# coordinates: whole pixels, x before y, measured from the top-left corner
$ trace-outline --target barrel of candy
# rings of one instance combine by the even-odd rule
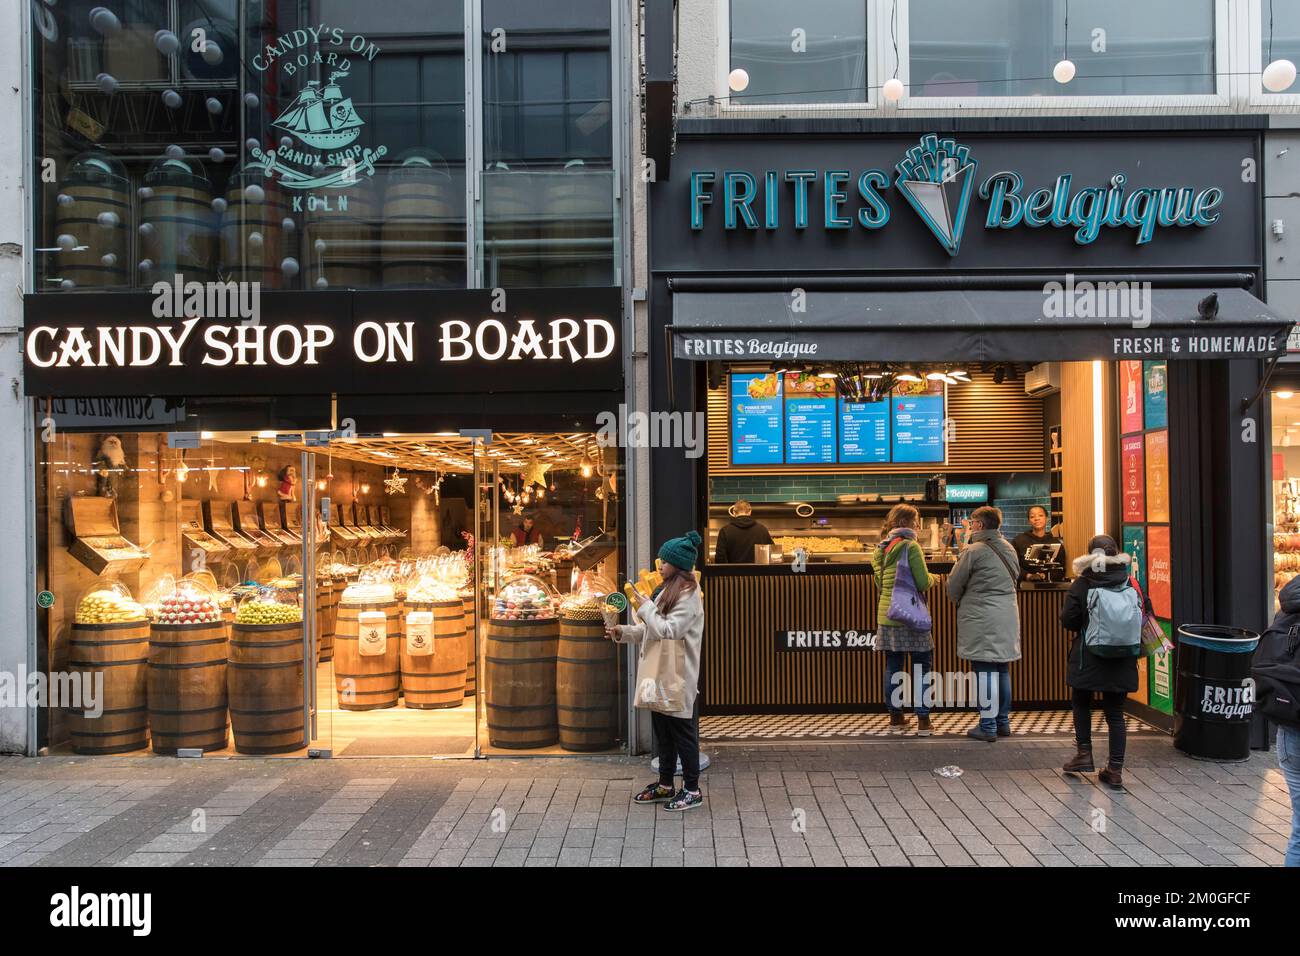
[[[379,272],[378,232],[375,224],[379,210],[375,198],[372,184],[367,180],[359,182],[345,191],[331,192],[305,197],[304,204],[306,250],[310,267],[305,286],[309,288],[363,288],[375,286]]]
[[[187,158],[175,159],[166,157],[155,162],[145,177],[142,191],[140,237],[141,258],[152,264],[144,278],[170,277],[178,273],[197,280],[212,280],[216,256],[217,232],[211,185],[200,162]]]
[[[221,269],[223,276],[240,281],[259,282],[263,288],[276,289],[285,285],[284,259],[296,257],[296,226],[290,215],[288,199],[258,167],[242,170],[231,178],[225,197],[226,204],[220,230]]]
[[[492,620],[489,625],[484,656],[486,675],[486,704],[489,741],[492,746],[507,749],[529,749],[553,745],[558,739],[556,700],[556,661],[559,633],[557,619],[546,620]]]
[[[560,619],[556,672],[556,690],[560,747],[568,751],[583,752],[606,750],[613,747],[617,738],[617,644],[605,637],[603,619],[581,620],[565,617]]]
[[[80,674],[83,689],[102,677],[102,689],[97,692],[102,710],[98,716],[75,708],[70,712],[70,731],[73,748],[79,754],[117,754],[143,749],[148,745],[147,674],[150,629],[147,621],[97,624],[73,624],[67,665],[74,674]]]
[[[180,749],[216,750],[226,747],[228,726],[227,670],[228,650],[227,625],[220,620],[207,623],[151,626],[149,643],[148,702],[153,751],[162,754],[174,754]]]
[[[344,601],[340,606],[334,641],[334,666],[337,698],[341,709],[361,711],[393,707],[397,705],[400,683],[400,647],[404,636],[400,601],[353,603]]]
[[[1224,626],[1187,624],[1178,627],[1177,674],[1174,689],[1174,746],[1191,757],[1220,761],[1244,761],[1250,758],[1250,728],[1255,702],[1255,687],[1251,675],[1251,666],[1260,635],[1244,629]]]
[[[546,274],[546,285],[575,286],[610,284],[613,280],[613,179],[610,171],[590,169],[577,162],[559,172],[547,174],[545,216],[542,235],[545,261],[550,263]]]
[[[229,709],[235,749],[244,754],[279,754],[304,747],[304,722],[303,699],[304,683],[302,622],[283,624],[233,624],[228,669]]]
[[[442,161],[419,152],[406,157],[389,172],[383,211],[382,239],[383,281],[385,286],[435,286],[463,285],[465,274],[464,234],[465,230],[464,187],[456,188]]]
[[[465,647],[466,653],[466,683],[464,693],[466,697],[473,697],[477,689],[476,650],[477,635],[475,598],[472,593],[462,595],[466,633]]]
[[[335,592],[332,579],[321,576],[318,580],[317,593],[318,650],[318,662],[332,661],[333,655],[335,618]]]
[[[460,600],[443,602],[408,602],[405,606],[406,613],[404,639],[401,654],[402,683],[406,708],[433,709],[456,707],[463,703],[466,671],[464,643],[465,637],[463,605]]]
[[[93,152],[80,155],[73,160],[59,189],[54,213],[56,253],[49,274],[66,288],[110,288],[128,285],[129,254],[128,231],[131,225],[130,184],[124,165],[107,153]]]

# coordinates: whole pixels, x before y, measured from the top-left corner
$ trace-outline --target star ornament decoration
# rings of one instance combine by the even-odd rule
[[[546,486],[546,474],[549,469],[549,465],[545,462],[534,458],[530,460],[522,472],[522,477],[526,484],[536,484]]]
[[[397,469],[394,469],[393,474],[384,480],[385,490],[386,494],[391,495],[404,494],[406,489],[406,484],[408,479],[404,476],[399,475]]]

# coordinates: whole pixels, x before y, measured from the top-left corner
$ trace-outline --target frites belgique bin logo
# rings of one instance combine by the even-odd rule
[[[363,147],[356,142],[365,123],[341,85],[349,79],[355,60],[373,61],[381,49],[360,34],[349,36],[339,29],[323,25],[293,31],[266,45],[251,61],[254,68],[263,72],[278,69],[286,81],[303,81],[294,100],[271,124],[271,129],[280,136],[279,142],[266,148],[254,147],[251,152],[269,178],[278,178],[282,187],[306,192],[315,189],[345,189],[374,174],[375,164],[387,154],[386,146]],[[330,205],[328,197],[308,198],[309,206]],[[323,88],[319,78],[307,79],[311,72],[328,76]],[[340,208],[345,208],[346,197],[339,197]],[[295,197],[295,209],[302,203],[301,198]]]

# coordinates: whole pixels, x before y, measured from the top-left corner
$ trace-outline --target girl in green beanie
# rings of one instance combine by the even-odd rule
[[[651,716],[659,762],[659,779],[634,796],[634,803],[665,802],[665,811],[683,811],[703,804],[699,783],[699,744],[695,713],[704,616],[701,596],[694,572],[702,539],[694,530],[684,536],[668,540],[659,551],[663,582],[650,599],[645,599],[628,585],[626,589],[641,624],[607,626],[606,635],[619,642],[641,644],[654,640],[679,640],[684,642],[684,708],[679,712],[667,714],[651,710]],[[674,771],[680,757],[684,786],[674,793]]]

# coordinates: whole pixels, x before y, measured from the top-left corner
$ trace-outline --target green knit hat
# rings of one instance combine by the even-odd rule
[[[685,536],[673,538],[664,543],[657,554],[660,559],[684,571],[692,571],[695,567],[698,557],[698,549],[702,541],[701,537],[696,531],[689,531]]]

